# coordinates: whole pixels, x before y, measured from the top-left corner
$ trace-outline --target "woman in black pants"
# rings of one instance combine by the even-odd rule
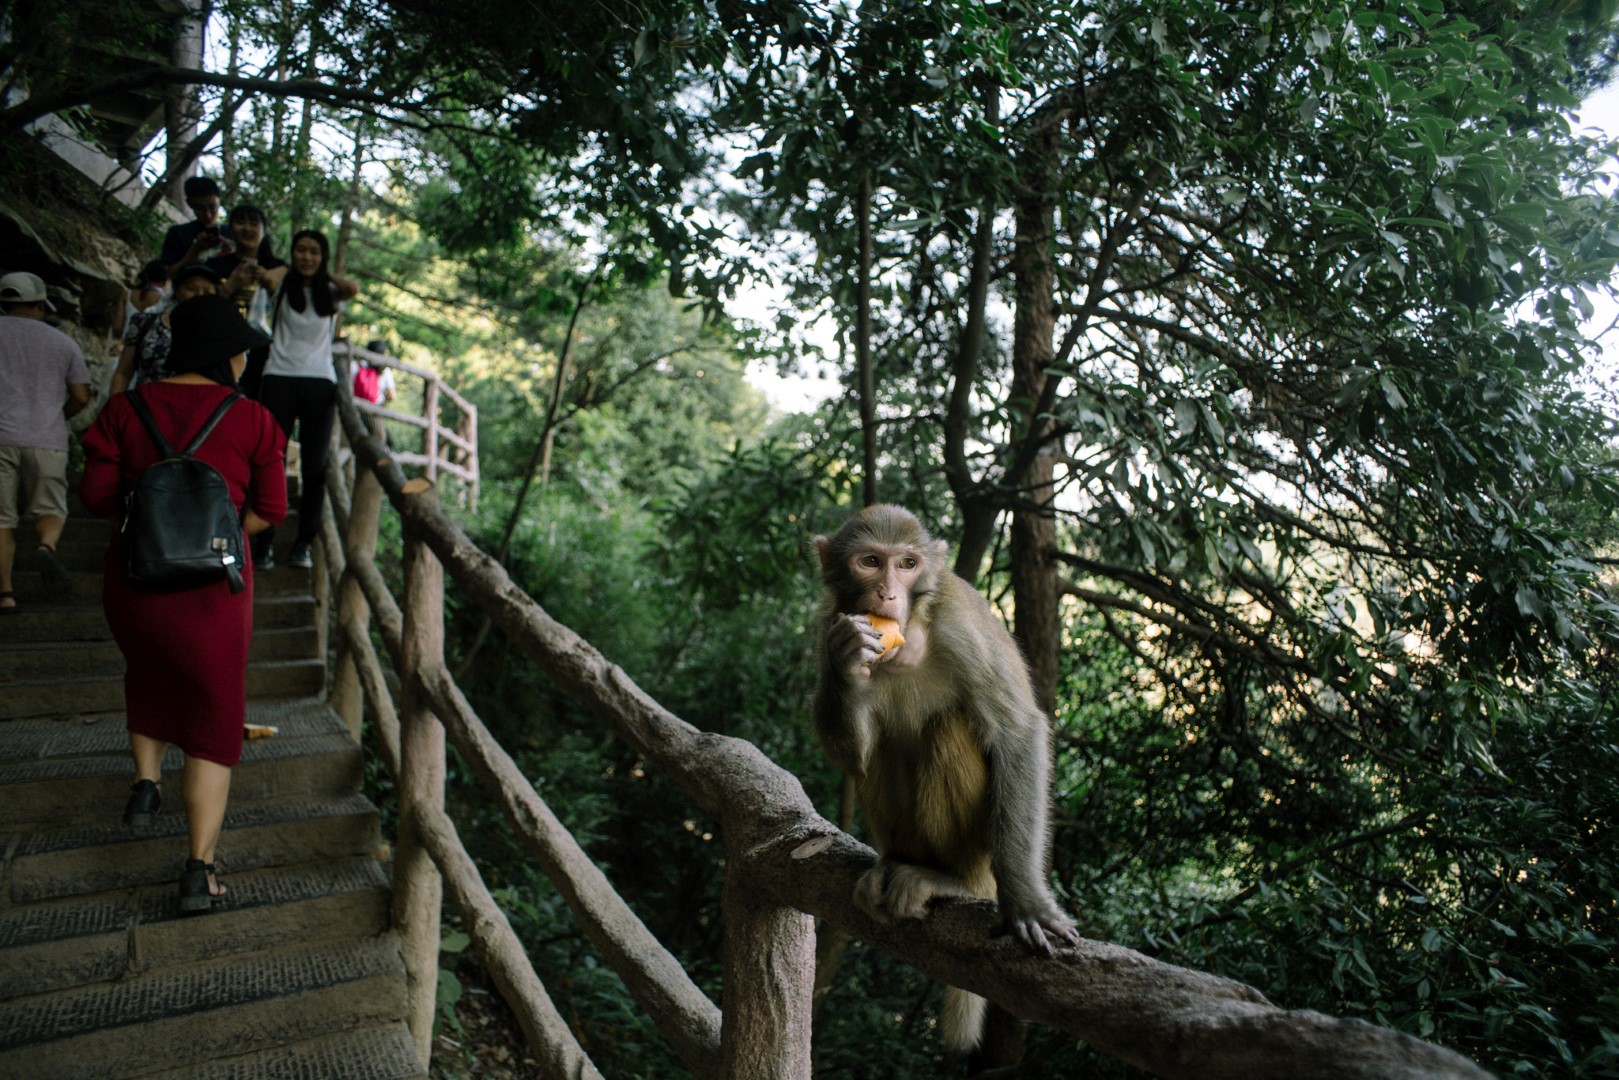
[[[324,494],[329,440],[335,415],[337,386],[332,347],[340,305],[358,294],[354,284],[328,271],[329,248],[325,236],[317,231],[301,231],[294,236],[288,266],[264,273],[265,284],[275,292],[271,310],[273,331],[270,353],[258,397],[290,439],[296,423],[301,460],[298,532],[288,560],[295,567],[312,566],[310,547],[319,530]],[[255,546],[255,565],[260,568],[273,567],[272,530],[265,531]]]

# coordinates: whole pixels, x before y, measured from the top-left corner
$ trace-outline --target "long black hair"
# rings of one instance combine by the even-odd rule
[[[315,241],[320,250],[320,262],[315,272],[306,280],[300,277],[290,263],[283,290],[291,307],[301,313],[306,307],[306,289],[312,300],[315,312],[322,317],[335,314],[336,306],[328,265],[330,255],[329,244],[323,233],[315,230],[302,230],[293,235],[289,249],[289,255],[301,239],[309,238]]]
[[[248,204],[241,204],[231,209],[226,220],[229,227],[239,221],[254,220],[262,227],[262,236],[257,252],[248,253],[237,250],[236,254],[243,258],[254,258],[262,264],[276,261],[273,250],[268,219],[261,208]]]

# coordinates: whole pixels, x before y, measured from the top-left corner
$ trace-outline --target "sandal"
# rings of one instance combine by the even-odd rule
[[[0,603],[0,615],[8,615],[15,614],[19,611],[19,607],[16,601],[15,593],[11,591],[0,592],[0,602],[10,600],[10,604]]]
[[[179,909],[182,914],[198,914],[207,912],[216,906],[222,906],[229,891],[216,881],[217,893],[211,890],[209,879],[215,872],[215,864],[205,863],[200,860],[188,859],[179,882]]]

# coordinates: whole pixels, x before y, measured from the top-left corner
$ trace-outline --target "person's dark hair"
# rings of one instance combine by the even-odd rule
[[[169,278],[168,264],[160,259],[150,261],[141,268],[138,284],[152,283],[157,284],[166,283]]]
[[[205,277],[217,286],[223,283],[223,278],[218,271],[201,263],[192,263],[183,267],[176,273],[172,282],[173,289],[178,290],[179,286],[192,277]]]
[[[258,223],[263,228],[263,236],[257,251],[254,256],[261,264],[275,259],[271,242],[270,229],[267,216],[259,207],[248,204],[241,204],[231,209],[227,217],[227,224],[232,227],[239,222],[253,221]]]
[[[193,198],[211,196],[219,196],[221,192],[217,182],[211,178],[203,176],[193,176],[186,179],[183,186],[184,195],[188,198]]]
[[[322,316],[329,316],[335,313],[336,307],[328,265],[330,252],[328,242],[323,233],[315,230],[303,230],[293,235],[289,251],[296,246],[301,239],[308,238],[317,243],[321,254],[320,261],[315,273],[305,280],[293,269],[289,269],[283,286],[283,290],[291,307],[301,313],[306,309],[306,292],[311,297],[315,312]]]

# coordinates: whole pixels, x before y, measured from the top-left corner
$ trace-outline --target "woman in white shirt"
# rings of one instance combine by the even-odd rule
[[[258,397],[290,439],[296,423],[301,461],[298,532],[289,556],[290,566],[312,566],[310,547],[319,530],[325,489],[328,443],[335,415],[337,386],[332,347],[340,305],[358,294],[355,284],[328,271],[329,245],[322,232],[307,230],[294,235],[288,265],[262,272],[261,281],[275,294],[271,306],[272,342]],[[255,565],[261,569],[273,566],[272,529],[255,538]]]

